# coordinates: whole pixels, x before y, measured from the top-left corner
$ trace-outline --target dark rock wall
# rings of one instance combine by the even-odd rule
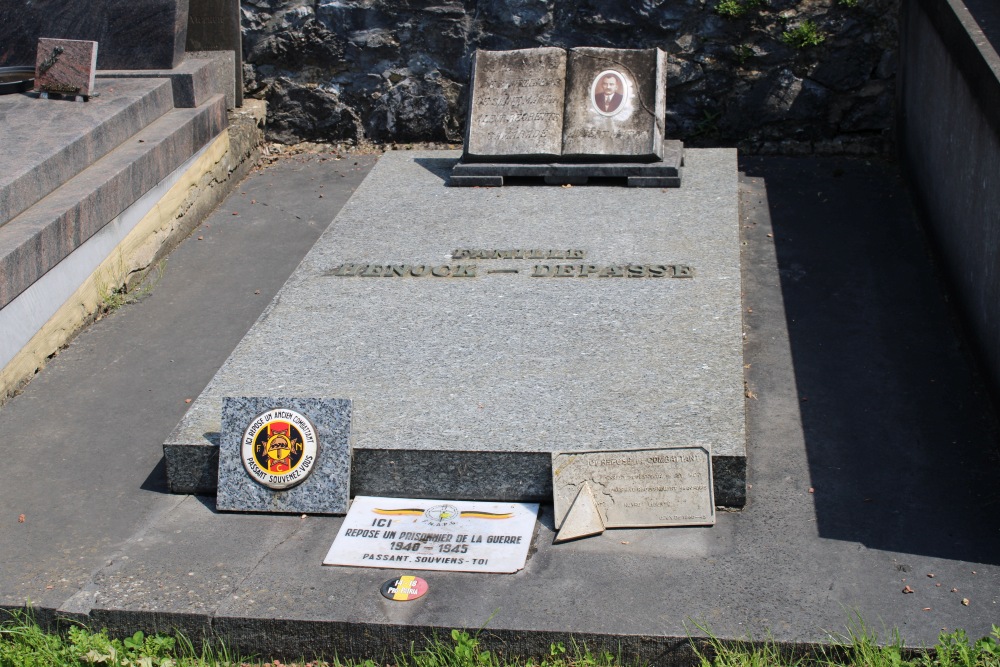
[[[268,133],[278,142],[364,140],[379,142],[461,141],[466,111],[470,56],[477,48],[506,49],[548,46],[660,47],[669,53],[668,136],[696,145],[736,145],[746,151],[762,153],[882,153],[890,150],[897,44],[898,0],[392,0],[242,0],[246,95],[268,100]]]

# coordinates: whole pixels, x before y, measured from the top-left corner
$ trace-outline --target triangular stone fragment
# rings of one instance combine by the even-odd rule
[[[582,486],[562,523],[561,527],[554,540],[557,543],[579,538],[603,533],[605,529],[594,495],[589,483],[585,481]]]

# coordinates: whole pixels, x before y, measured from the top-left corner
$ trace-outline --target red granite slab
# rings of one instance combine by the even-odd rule
[[[36,60],[35,90],[39,92],[56,93],[66,95],[75,95],[90,96],[93,91],[97,58],[98,43],[94,41],[45,38],[39,38]]]

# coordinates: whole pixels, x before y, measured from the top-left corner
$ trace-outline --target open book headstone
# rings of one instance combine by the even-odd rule
[[[508,51],[477,51],[473,65],[472,92],[463,159],[452,171],[451,185],[503,185],[504,176],[543,176],[548,183],[583,183],[592,177],[626,177],[631,186],[679,187],[683,144],[664,140],[666,71],[666,54],[657,48],[636,50],[581,47],[569,50],[548,47]]]

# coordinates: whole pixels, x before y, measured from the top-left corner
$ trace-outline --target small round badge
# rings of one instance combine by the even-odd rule
[[[386,581],[381,587],[380,592],[385,598],[395,601],[407,601],[416,599],[424,595],[428,589],[428,584],[424,579],[414,576],[404,576],[399,578]]]
[[[311,422],[299,412],[283,408],[276,408],[260,414],[252,420],[243,435],[241,450],[242,462],[248,474],[257,482],[269,488],[279,490],[291,488],[305,480],[317,463],[318,439],[316,431]]]

